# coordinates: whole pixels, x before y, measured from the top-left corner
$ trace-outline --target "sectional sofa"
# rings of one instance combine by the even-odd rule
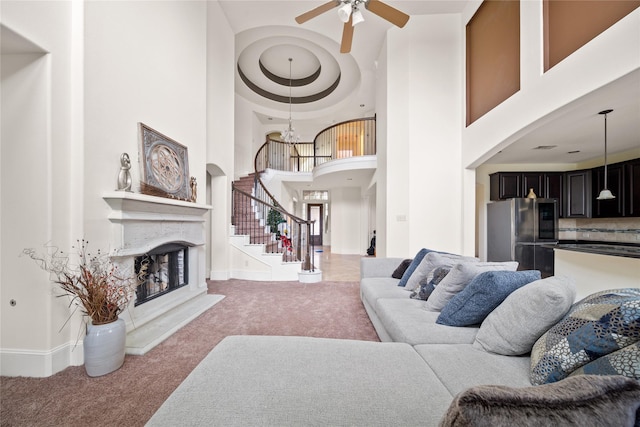
[[[219,343],[149,420],[149,426],[188,425],[249,426],[397,426],[530,425],[639,426],[640,415],[640,289],[607,289],[575,302],[575,286],[569,278],[554,277],[540,279],[539,272],[520,272],[515,263],[482,263],[478,259],[424,250],[408,261],[398,258],[363,258],[361,264],[361,299],[382,342],[270,336],[230,336]]]

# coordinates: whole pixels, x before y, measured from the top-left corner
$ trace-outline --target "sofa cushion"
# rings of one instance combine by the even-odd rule
[[[600,357],[573,371],[570,376],[586,374],[591,375],[621,375],[640,380],[640,342],[636,342],[619,350]]]
[[[376,301],[381,298],[399,298],[408,299],[410,293],[403,287],[396,286],[398,280],[388,277],[384,278],[380,277],[369,277],[361,279],[360,288],[361,298],[367,301],[371,307],[375,308]]]
[[[616,289],[595,293],[574,304],[566,316],[539,338],[533,347],[531,357],[531,381],[533,385],[554,382],[564,378],[580,367],[601,357],[634,343],[640,341],[640,289],[635,288]]]
[[[405,271],[398,284],[401,288],[406,286],[407,282],[414,272],[423,259],[428,253],[432,252],[432,250],[425,248],[423,248],[418,251]]]
[[[407,269],[413,260],[411,259],[404,259],[397,268],[393,272],[391,277],[397,279],[401,279]]]
[[[471,327],[459,328],[435,324],[438,313],[424,310],[424,301],[412,299],[377,299],[375,310],[381,323],[393,341],[407,343],[411,345],[435,343],[472,343],[479,328]]]
[[[487,271],[504,270],[515,271],[518,266],[518,262],[464,262],[455,265],[442,281],[438,285],[434,290],[427,301],[425,306],[427,310],[436,311],[441,311],[444,306],[471,281],[474,277],[483,272]]]
[[[474,277],[468,285],[448,302],[442,310],[436,323],[452,326],[465,326],[479,324],[511,293],[517,289],[531,282],[541,279],[541,274],[539,270],[516,271],[490,271],[484,272]]]
[[[569,310],[575,298],[576,291],[574,282],[566,276],[552,276],[528,284],[514,291],[493,311],[486,318],[482,323],[473,346],[496,354],[511,355],[522,355],[530,352],[537,339],[561,319]]]
[[[403,343],[387,343],[302,337],[254,336],[230,336],[223,339],[195,368],[167,399],[149,421],[148,426],[283,426],[337,425],[347,426],[436,425],[453,398],[411,346]],[[429,397],[429,404],[406,409],[406,395]]]
[[[440,423],[440,427],[477,425],[498,426],[516,425],[521,426],[633,426],[640,415],[640,382],[620,376],[578,376],[557,383],[534,387],[517,388],[493,385],[483,385],[471,388],[456,396]]]
[[[527,387],[531,386],[528,373],[530,362],[530,358],[526,356],[503,356],[476,349],[470,344],[426,344],[413,346],[448,390],[455,395],[470,387],[486,384],[502,385],[516,387]]]
[[[429,275],[436,267],[448,267],[450,268],[459,263],[479,262],[478,258],[471,257],[467,257],[455,254],[435,252],[429,252],[422,260],[413,273],[407,282],[406,287],[410,290],[416,290],[421,280],[425,278],[431,279]]]
[[[431,294],[435,288],[449,272],[451,268],[445,267],[438,267],[433,270],[432,276],[433,276],[430,280],[427,276],[421,280],[418,288],[411,293],[410,297],[416,299],[426,301]]]

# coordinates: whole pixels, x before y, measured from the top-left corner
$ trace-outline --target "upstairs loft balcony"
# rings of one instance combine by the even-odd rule
[[[313,172],[314,176],[321,174],[344,169],[335,164],[331,166],[328,164],[336,160],[351,159],[350,163],[345,161],[343,165],[358,169],[362,167],[371,168],[371,161],[375,162],[376,148],[376,122],[375,118],[357,119],[337,124],[323,130],[316,136],[313,142],[304,142],[289,144],[274,138],[268,138],[257,154],[255,160],[255,171],[260,172],[270,169],[286,172],[297,172],[306,173]]]

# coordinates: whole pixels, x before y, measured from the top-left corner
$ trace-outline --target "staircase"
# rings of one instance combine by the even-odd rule
[[[232,255],[235,260],[235,265],[241,266],[232,272],[232,277],[250,280],[298,280],[298,274],[301,269],[301,261],[284,261],[284,251],[280,246],[275,234],[271,232],[266,218],[265,209],[261,208],[259,203],[247,197],[233,197],[233,224],[230,239],[232,246],[238,250]],[[235,188],[249,194],[254,195],[254,173],[241,178],[233,183]]]
[[[259,210],[255,208],[255,204],[249,199],[234,198],[233,203],[233,223],[235,226],[235,235],[248,235],[251,244],[263,244],[273,246],[272,244],[275,240],[275,235],[271,233],[266,222],[266,218],[260,218]],[[234,181],[235,187],[253,196],[254,182],[254,173]]]

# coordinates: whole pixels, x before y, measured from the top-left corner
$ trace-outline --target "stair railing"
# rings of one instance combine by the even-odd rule
[[[315,271],[311,256],[310,239],[311,228],[314,222],[305,220],[289,213],[275,202],[272,197],[270,202],[257,197],[242,190],[234,185],[232,185],[233,210],[232,223],[235,227],[235,234],[250,235],[250,243],[264,245],[265,253],[282,254],[283,262],[302,262],[302,270],[309,271]],[[270,197],[266,189],[262,188],[263,193]],[[259,178],[255,181],[260,182]]]
[[[314,167],[333,159],[376,154],[376,121],[374,117],[343,122],[325,129],[318,134],[312,143],[307,142],[290,144],[269,138],[258,150],[254,159],[254,183],[251,195],[232,184],[232,222],[236,229],[236,234],[249,234],[251,244],[263,244],[267,253],[282,253],[283,261],[301,261],[303,271],[314,271],[311,243],[311,235],[315,222],[300,218],[288,212],[282,207],[268,190],[259,175],[268,168],[284,171],[303,172],[311,172]]]

